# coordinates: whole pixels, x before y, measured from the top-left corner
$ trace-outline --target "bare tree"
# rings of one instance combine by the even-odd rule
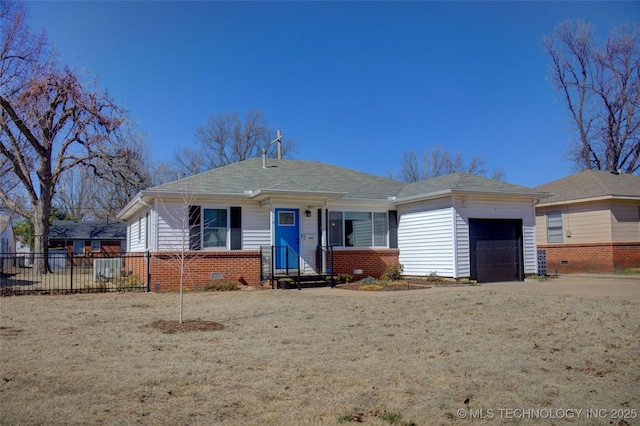
[[[468,163],[465,162],[462,154],[458,152],[453,155],[448,151],[440,146],[435,146],[422,153],[420,157],[415,150],[408,151],[403,153],[402,161],[398,176],[399,179],[405,182],[414,182],[456,172],[463,172],[483,176],[487,176],[488,173],[485,160],[477,154],[472,156]],[[492,171],[489,177],[499,180],[504,179],[504,168],[499,168]]]
[[[245,114],[244,121],[239,118],[236,112],[225,114],[217,114],[209,117],[206,125],[196,128],[195,135],[197,143],[196,148],[183,147],[174,152],[174,165],[182,176],[188,176],[204,171],[252,158],[261,155],[262,148],[267,148],[269,142],[275,139],[276,132],[269,127],[263,112],[252,110]],[[283,157],[296,150],[297,144],[292,138],[284,137],[282,144],[282,153]],[[270,150],[267,154],[271,157],[277,157],[277,150]]]
[[[95,203],[96,197],[95,190],[97,186],[95,183],[95,178],[88,170],[78,167],[63,172],[59,181],[57,191],[55,197],[55,201],[61,209],[74,219],[78,221],[89,220],[95,220]]]
[[[10,194],[4,186],[0,184],[0,199],[12,210],[33,221],[35,232],[35,251],[46,254],[35,266],[39,273],[47,272],[47,262],[49,223],[52,202],[59,180],[64,172],[80,165],[90,165],[95,159],[108,157],[109,135],[118,128],[123,120],[122,112],[107,94],[99,92],[95,83],[83,83],[69,68],[59,66],[54,57],[45,47],[44,38],[31,35],[24,21],[24,10],[23,5],[3,0],[0,15],[0,31],[3,35],[0,62],[2,73],[2,85],[0,89],[0,171],[10,167],[18,179],[31,207],[19,204]]]
[[[621,170],[627,173],[637,173],[640,169],[640,120],[637,109],[640,96],[640,30],[637,25],[622,24],[612,30],[603,46],[598,46],[592,25],[583,22],[567,20],[559,25],[552,36],[542,38],[543,45],[550,60],[550,80],[561,95],[576,137],[570,143],[567,154],[578,169]]]
[[[154,163],[151,159],[151,151],[144,134],[131,123],[124,123],[118,130],[113,133],[110,144],[103,150],[101,154],[90,166],[98,181],[95,189],[97,206],[94,215],[99,219],[115,220],[117,215],[138,192],[151,186],[153,182],[153,175]]]
[[[179,280],[179,321],[182,325],[184,319],[184,286],[188,283],[194,284],[194,268],[189,265],[201,257],[196,250],[200,249],[200,210],[194,211],[193,206],[195,197],[189,180],[185,180],[186,186],[179,192],[179,199],[158,197],[160,212],[159,215],[176,234],[168,245],[166,252],[161,254],[159,258],[178,274]],[[196,215],[198,215],[196,224]]]

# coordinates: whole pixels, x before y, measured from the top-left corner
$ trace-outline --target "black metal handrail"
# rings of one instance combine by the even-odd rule
[[[260,246],[260,282],[262,286],[267,279],[270,279],[272,288],[274,280],[278,286],[279,275],[283,275],[290,278],[293,278],[300,290],[300,255],[289,246]],[[280,262],[284,262],[283,268],[277,268],[276,261],[276,253]],[[295,268],[288,266],[293,263],[298,266]]]
[[[335,287],[335,282],[333,273],[334,253],[333,246],[322,246],[318,245],[316,248],[316,273],[323,275],[330,275],[330,281],[329,283],[331,287]]]

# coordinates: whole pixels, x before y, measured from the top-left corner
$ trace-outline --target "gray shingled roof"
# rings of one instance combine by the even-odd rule
[[[620,173],[616,174],[608,171],[592,170],[585,170],[576,174],[541,185],[534,189],[552,193],[552,197],[543,200],[540,204],[554,203],[558,202],[601,197],[607,196],[620,197],[640,197],[640,176],[636,175]]]
[[[109,223],[93,221],[74,221],[54,220],[50,228],[49,240],[126,240],[126,222],[109,222]]]
[[[310,196],[318,196],[324,198],[383,200],[406,202],[423,197],[434,197],[451,193],[471,193],[519,196],[543,198],[549,195],[526,187],[463,173],[457,173],[410,184],[353,170],[313,161],[267,159],[267,167],[263,168],[263,158],[255,158],[214,169],[196,175],[147,189],[141,192],[138,197],[154,197],[164,194],[171,196],[187,193],[197,196],[222,196],[266,197],[276,194],[290,194],[301,197]],[[127,217],[127,213],[137,201],[133,200],[123,210],[120,217]]]
[[[188,192],[198,194],[243,194],[247,191],[284,191],[307,192],[330,192],[342,194],[348,199],[385,199],[398,193],[405,184],[401,182],[361,172],[313,161],[267,159],[267,168],[263,168],[263,160],[259,157],[215,169],[183,179],[157,186],[143,192]]]
[[[485,194],[490,193],[498,195],[509,195],[540,196],[545,195],[530,188],[501,181],[464,173],[454,173],[408,184],[398,193],[397,198],[399,200],[422,196],[436,195],[441,193],[450,192],[458,192],[471,193],[476,192]]]

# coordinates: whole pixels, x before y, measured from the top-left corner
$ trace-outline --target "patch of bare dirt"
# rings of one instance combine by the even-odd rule
[[[342,289],[350,290],[373,291],[393,291],[414,290],[421,289],[430,288],[433,286],[427,285],[405,284],[392,284],[394,285],[383,284],[385,285],[377,284],[349,283],[347,284],[341,284],[335,287]]]
[[[177,320],[158,320],[146,325],[146,327],[155,329],[167,334],[171,334],[196,331],[218,331],[224,329],[224,325],[213,321],[201,320],[186,320],[181,323]]]

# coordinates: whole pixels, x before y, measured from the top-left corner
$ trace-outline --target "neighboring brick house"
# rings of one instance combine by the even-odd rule
[[[546,251],[547,273],[609,273],[623,269],[640,267],[640,176],[615,172],[586,170],[578,173],[537,187],[537,190],[552,193],[551,197],[541,200],[536,206],[537,247]]]
[[[264,271],[308,275],[332,273],[353,275],[355,279],[370,276],[378,277],[390,266],[401,263],[407,276],[424,276],[434,272],[441,276],[489,281],[519,280],[537,271],[535,240],[535,202],[546,194],[524,187],[472,175],[457,173],[410,184],[317,162],[291,160],[254,158],[141,191],[118,215],[127,222],[127,252],[150,252],[151,285],[159,284],[163,290],[177,288],[176,253],[185,253],[187,257],[188,287],[204,285],[214,277],[237,280],[241,275],[243,281],[251,285],[258,285],[265,280]]]
[[[69,254],[73,254],[76,265],[87,263],[91,263],[90,259],[97,257],[107,257],[123,253],[126,247],[127,224],[123,222],[77,221],[54,220],[50,228],[49,239],[49,251],[64,250]]]

